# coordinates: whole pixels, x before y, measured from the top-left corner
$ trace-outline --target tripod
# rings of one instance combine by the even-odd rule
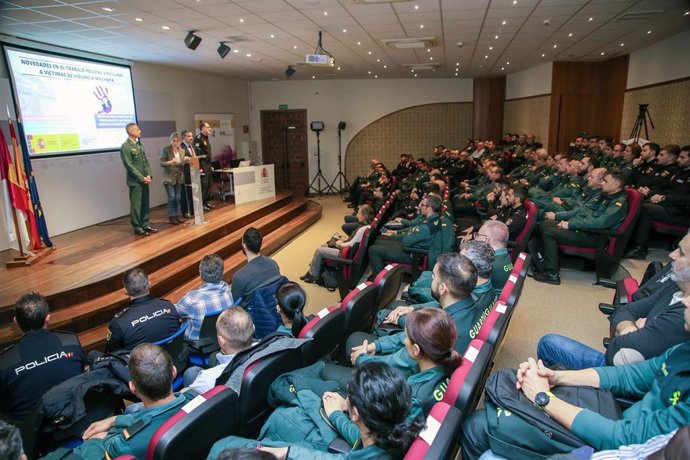
[[[645,139],[649,140],[649,136],[647,122],[647,118],[649,119],[649,123],[652,129],[655,129],[651,116],[648,109],[649,104],[639,104],[639,113],[632,130],[630,135],[630,139],[634,139],[638,143],[641,133],[642,127],[644,127],[645,135]]]
[[[318,170],[317,175],[313,179],[310,184],[308,189],[308,193],[313,190],[316,194],[320,195],[324,194],[333,193],[335,194],[333,187],[329,184],[323,175],[320,164],[320,131],[315,131],[317,136],[317,166]],[[314,187],[314,183],[318,181],[318,187]],[[321,183],[322,179],[325,185],[322,189]]]
[[[333,194],[334,193],[342,194],[344,190],[343,185],[343,181],[345,182],[346,188],[350,189],[350,184],[342,171],[341,156],[342,158],[341,147],[341,133],[342,129],[338,128],[338,162],[339,170],[337,174],[331,183],[329,187],[333,190]],[[339,186],[337,189],[334,185],[337,179],[339,182]]]

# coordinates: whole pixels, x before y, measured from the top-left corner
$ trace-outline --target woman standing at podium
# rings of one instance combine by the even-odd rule
[[[181,216],[180,202],[181,198],[182,186],[184,182],[183,173],[183,166],[186,160],[184,151],[181,147],[181,135],[177,132],[173,132],[170,136],[170,145],[161,149],[160,156],[160,163],[163,173],[163,177],[162,181],[167,193],[167,207],[170,224],[177,225],[183,223]]]

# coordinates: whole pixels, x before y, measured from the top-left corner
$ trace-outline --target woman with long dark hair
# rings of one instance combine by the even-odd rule
[[[306,295],[303,289],[295,282],[286,282],[276,291],[276,300],[277,304],[276,309],[283,323],[276,331],[292,335],[294,338],[298,337],[301,330],[307,324],[308,320],[302,313],[306,303]]]

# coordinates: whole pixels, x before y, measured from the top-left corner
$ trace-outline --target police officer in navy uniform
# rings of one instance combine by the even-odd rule
[[[200,158],[200,168],[204,175],[201,177],[202,199],[204,207],[204,211],[209,211],[216,207],[209,203],[210,199],[210,190],[212,183],[212,147],[209,138],[211,134],[212,130],[208,122],[202,121],[199,126],[200,131],[194,139],[194,146],[196,153]]]
[[[597,241],[597,235],[587,230],[604,229],[615,229],[624,220],[628,210],[627,196],[624,189],[625,179],[619,172],[613,172],[606,175],[602,186],[603,196],[599,206],[595,209],[582,208],[577,214],[569,219],[557,222],[549,220],[543,221],[539,228],[543,244],[543,272],[535,273],[534,280],[551,284],[560,285],[560,279],[558,261],[558,244],[583,247],[596,247]]]
[[[15,304],[13,321],[25,333],[20,341],[0,352],[0,409],[18,421],[23,421],[43,394],[55,385],[84,372],[84,354],[77,336],[68,332],[51,331],[47,329],[50,318],[48,302],[38,293],[30,293],[21,297]]]
[[[140,343],[153,343],[170,336],[180,329],[180,318],[173,304],[167,300],[154,297],[149,292],[150,285],[147,274],[140,268],[134,268],[125,272],[123,276],[123,284],[126,292],[132,300],[130,305],[116,315],[109,325],[107,334],[106,351],[111,352],[118,350],[130,350]]]

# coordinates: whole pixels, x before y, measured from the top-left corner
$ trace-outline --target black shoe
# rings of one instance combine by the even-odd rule
[[[306,272],[306,274],[300,277],[300,280],[304,280],[303,281],[311,277],[310,272]]]
[[[646,258],[646,254],[647,252],[644,247],[640,246],[636,246],[624,254],[624,258],[632,259],[637,260],[645,260]]]
[[[211,209],[215,209],[216,207],[216,206],[210,203],[206,203],[205,206]]]
[[[148,236],[149,234],[148,232],[141,228],[134,228],[134,234],[138,236]]]
[[[557,273],[551,273],[545,272],[543,273],[535,273],[533,279],[536,281],[550,284],[555,285],[561,285],[560,275]]]
[[[192,216],[191,215],[188,211],[187,213],[183,213],[185,214],[183,215],[185,219],[191,219]]]
[[[307,274],[309,275],[302,278],[301,278],[305,283],[312,284],[316,282],[317,280],[309,274]]]
[[[170,216],[169,221],[172,225],[179,225],[181,223],[178,219],[177,217],[171,217]]]
[[[211,208],[209,206],[205,205],[204,204],[203,209],[206,213],[207,212],[211,211]]]
[[[346,206],[349,208],[355,208],[355,205],[351,203]]]
[[[150,226],[148,226],[143,229],[143,230],[148,233],[157,233],[158,231],[159,230]]]

